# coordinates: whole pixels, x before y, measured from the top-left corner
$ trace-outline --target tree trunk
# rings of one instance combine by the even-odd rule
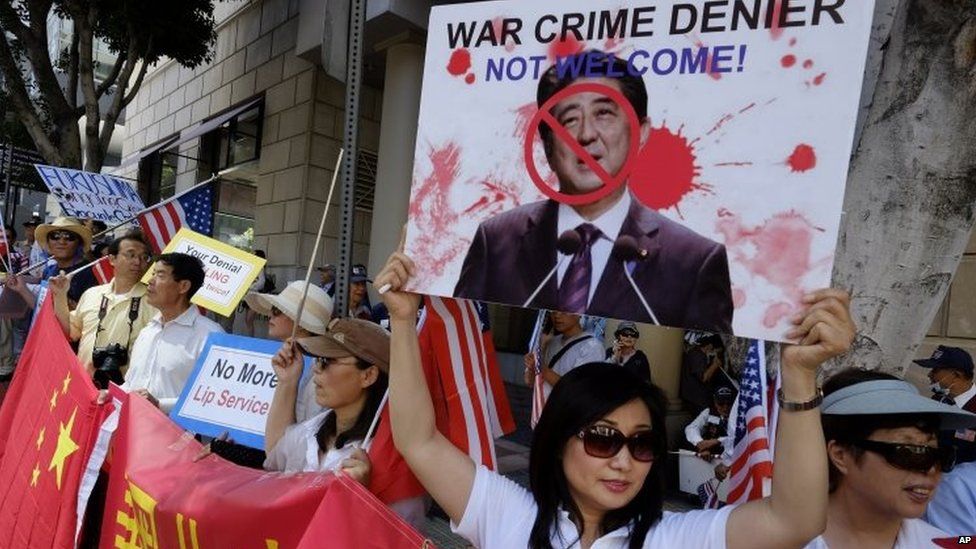
[[[854,366],[903,374],[937,313],[967,244],[973,226],[976,197],[976,2],[971,0],[878,0],[855,149],[849,176],[833,278],[835,285],[851,290],[859,335],[852,353],[831,367]]]

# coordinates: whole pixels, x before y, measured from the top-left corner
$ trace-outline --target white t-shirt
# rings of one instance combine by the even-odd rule
[[[514,482],[482,466],[478,466],[472,490],[460,524],[452,524],[452,530],[472,542],[475,547],[483,549],[515,549],[528,547],[530,533],[537,514],[537,507],[531,493]],[[698,548],[726,548],[726,523],[733,506],[727,506],[719,510],[699,510],[680,513],[664,512],[663,517],[647,534],[643,547],[664,549],[693,547]],[[578,531],[566,512],[561,511],[557,529],[550,538],[555,547],[579,548]],[[629,528],[622,527],[599,538],[592,544],[592,549],[628,548]]]
[[[893,549],[915,549],[934,548],[939,546],[932,541],[933,539],[950,537],[947,533],[935,527],[920,519],[907,519],[902,521],[902,526],[900,530]],[[808,544],[804,549],[829,549],[829,547],[820,535]]]

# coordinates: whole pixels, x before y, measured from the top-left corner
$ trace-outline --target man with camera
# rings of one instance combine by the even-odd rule
[[[92,287],[82,294],[75,309],[70,312],[67,294],[69,279],[63,274],[50,279],[49,287],[54,297],[55,312],[63,330],[72,342],[78,342],[78,357],[94,377],[97,385],[102,388],[107,387],[107,381],[122,384],[124,371],[129,362],[129,351],[141,331],[158,311],[146,299],[146,285],[140,282],[148,267],[151,258],[148,245],[140,232],[131,232],[114,240],[108,247],[109,261],[114,269],[114,278],[110,283]]]

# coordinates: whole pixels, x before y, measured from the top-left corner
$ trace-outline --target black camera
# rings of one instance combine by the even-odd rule
[[[120,386],[124,381],[121,369],[121,367],[129,362],[129,357],[127,349],[120,344],[116,343],[105,347],[96,348],[93,350],[94,382],[99,389],[107,389],[110,381]]]

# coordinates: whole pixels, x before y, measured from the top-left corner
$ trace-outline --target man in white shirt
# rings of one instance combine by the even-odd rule
[[[122,389],[142,395],[167,414],[175,404],[210,333],[223,331],[219,324],[203,316],[190,300],[203,283],[205,275],[203,265],[198,258],[182,253],[161,254],[153,267],[153,275],[149,282],[146,295],[148,303],[160,311],[141,332],[133,345],[130,364]]]
[[[552,311],[550,315],[557,335],[544,344],[540,372],[544,380],[544,393],[547,399],[552,389],[562,375],[583,364],[594,362],[604,362],[604,354],[602,343],[581,328],[580,315]],[[526,385],[533,385],[536,368],[534,354],[530,352],[524,356]]]

